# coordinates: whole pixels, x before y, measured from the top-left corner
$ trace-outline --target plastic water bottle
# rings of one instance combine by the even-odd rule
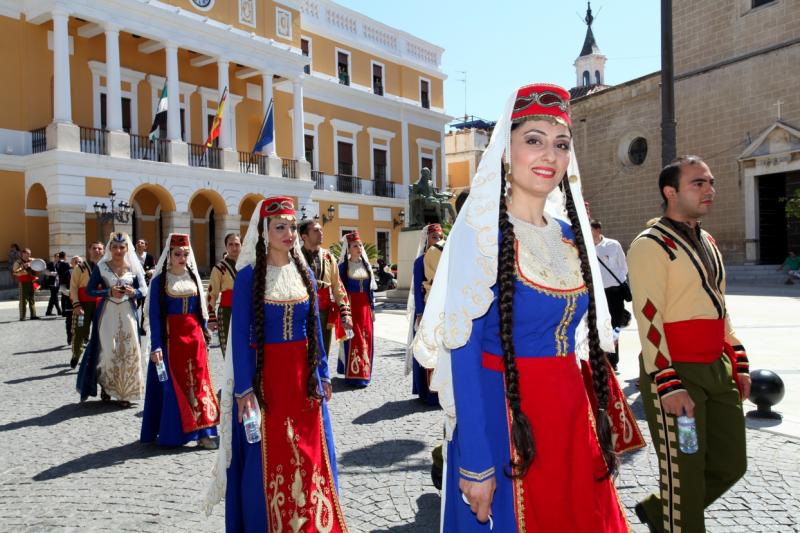
[[[698,450],[698,443],[695,420],[693,417],[684,416],[677,417],[677,427],[679,446],[682,453],[687,454],[695,454]]]
[[[247,442],[251,444],[259,442],[261,439],[261,426],[260,413],[256,410],[251,409],[243,414],[243,421]]]
[[[85,318],[84,314],[79,314],[77,320],[77,325],[80,329],[81,328],[83,327],[85,322]]]
[[[349,340],[353,338],[354,337],[354,333],[353,329],[347,326],[344,327],[345,333],[345,340]]]
[[[168,375],[164,361],[162,356],[158,361],[156,364],[156,368],[159,382],[164,382],[168,380]]]

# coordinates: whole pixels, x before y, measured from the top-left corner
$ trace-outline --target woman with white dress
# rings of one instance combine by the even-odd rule
[[[91,338],[80,364],[77,382],[77,389],[81,396],[81,401],[85,401],[88,397],[97,395],[97,384],[101,386],[101,400],[108,401],[115,397],[122,407],[129,407],[131,402],[142,398],[144,386],[136,307],[137,300],[146,296],[147,288],[143,269],[127,233],[112,233],[104,256],[93,271],[87,289],[89,295],[100,299],[94,316]]]

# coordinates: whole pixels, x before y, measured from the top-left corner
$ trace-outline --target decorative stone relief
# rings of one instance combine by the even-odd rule
[[[289,40],[292,40],[292,14],[290,11],[280,8],[276,8],[276,36]]]
[[[239,22],[242,24],[248,25],[252,27],[256,27],[256,4],[255,0],[239,0]]]

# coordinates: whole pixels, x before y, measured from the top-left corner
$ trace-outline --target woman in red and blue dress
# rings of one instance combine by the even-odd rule
[[[445,532],[540,532],[563,531],[586,533],[629,531],[625,516],[612,481],[617,465],[608,413],[610,392],[609,377],[598,327],[604,327],[597,315],[593,261],[581,222],[588,221],[580,194],[576,166],[570,169],[569,180],[564,179],[573,154],[567,91],[557,86],[540,84],[523,87],[510,100],[480,166],[467,201],[448,238],[414,348],[418,358],[434,345],[445,346],[432,383],[452,420],[447,447],[442,527]],[[588,382],[582,373],[576,331],[583,320],[588,332]],[[602,341],[608,345],[609,330]]]
[[[373,335],[374,317],[374,291],[376,287],[374,275],[364,250],[363,244],[357,231],[345,235],[342,256],[339,265],[339,274],[351,304],[351,316],[353,324],[353,337],[344,342],[340,355],[337,368],[338,373],[345,376],[345,383],[358,387],[366,387],[370,382],[373,369],[374,355],[374,339]]]
[[[211,438],[217,435],[216,427],[219,422],[219,406],[208,368],[207,334],[207,317],[205,313],[203,289],[197,270],[188,234],[171,234],[166,241],[164,251],[155,270],[145,308],[148,315],[151,349],[140,440],[145,443],[154,441],[163,446],[180,446],[195,440],[201,448],[216,449],[217,443]],[[164,364],[168,376],[166,381],[159,381],[156,366],[161,360]]]
[[[239,270],[234,286],[230,338],[232,350],[234,409],[226,491],[226,531],[231,532],[254,532],[275,531],[309,532],[325,531],[335,533],[347,531],[337,492],[337,471],[330,421],[326,404],[332,392],[316,300],[316,283],[299,249],[294,206],[291,197],[266,198],[258,204],[238,262]],[[247,441],[242,423],[242,413],[261,412],[261,441],[252,443]]]

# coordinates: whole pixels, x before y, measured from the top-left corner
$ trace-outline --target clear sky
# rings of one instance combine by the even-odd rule
[[[336,0],[342,5],[444,48],[442,67],[448,78],[445,83],[445,111],[453,116],[463,116],[466,105],[462,70],[467,72],[467,113],[489,120],[496,120],[508,95],[517,87],[536,81],[556,83],[568,88],[576,85],[574,61],[580,52],[586,32],[586,26],[581,20],[586,14],[586,0],[400,0]],[[656,0],[596,0],[591,3],[594,16],[593,31],[600,50],[607,58],[605,79],[608,84],[617,84],[660,70],[660,2]]]

